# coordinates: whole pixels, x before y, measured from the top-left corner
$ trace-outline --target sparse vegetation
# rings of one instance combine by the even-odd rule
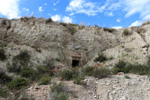
[[[74,79],[72,78],[77,74],[71,70],[67,69],[64,70],[60,72],[60,76],[63,78],[61,79],[68,80]]]
[[[3,61],[6,59],[6,55],[4,49],[0,49],[0,60]]]
[[[0,87],[0,97],[7,98],[9,95],[8,89],[6,88]]]
[[[59,58],[54,59],[58,62],[61,62],[61,59]]]
[[[97,58],[94,60],[95,62],[100,61],[98,62],[103,62],[107,60],[107,58],[104,54],[100,53],[102,54],[99,54]]]
[[[101,78],[105,78],[111,75],[111,73],[110,69],[106,68],[102,68],[92,67],[87,67],[83,69],[83,73],[86,75],[91,76],[93,76],[100,79]]]
[[[149,67],[148,63],[144,65],[140,64],[133,64],[123,61],[119,61],[115,66],[113,70],[114,74],[119,73],[117,72],[131,73],[142,75],[150,75],[150,65]]]
[[[57,93],[53,94],[53,96],[54,100],[68,100],[68,95],[67,97],[66,93],[60,92],[62,93]]]
[[[136,31],[138,33],[141,35],[147,31],[143,28],[139,27],[138,27]]]
[[[11,81],[13,79],[11,77],[6,74],[4,70],[0,68],[0,84],[4,84]]]
[[[20,54],[19,54],[13,58],[13,59],[12,63],[7,63],[7,70],[10,72],[18,73],[24,68],[29,67],[30,58],[30,54],[26,51],[21,51]]]
[[[131,35],[131,33],[128,29],[124,29],[122,34],[126,36]]]
[[[150,21],[147,21],[143,23],[142,26],[150,24]]]
[[[25,17],[21,17],[20,20],[26,22],[30,19],[30,17],[24,16]]]
[[[1,24],[3,25],[7,25],[7,19],[3,19]]]
[[[53,20],[51,18],[47,18],[49,19],[46,19],[45,23],[47,24],[52,22]]]
[[[79,25],[73,24],[61,23],[60,24],[64,26],[70,31],[71,35],[72,35],[77,31],[75,27],[73,26],[77,26]]]
[[[128,79],[132,79],[127,75],[125,75],[124,78]]]
[[[14,61],[11,63],[7,63],[7,68],[8,72],[19,73],[20,72],[23,67],[24,69],[24,66],[19,62]]]
[[[32,80],[36,80],[38,76],[38,73],[32,68],[25,68],[21,69],[22,70],[18,73],[23,77],[28,78]]]
[[[111,33],[115,31],[116,30],[112,28],[108,28],[104,27],[103,30],[106,31],[110,32]]]
[[[86,82],[82,81],[84,80],[84,76],[81,76],[79,75],[74,78],[74,83],[77,84],[82,85],[86,85]]]
[[[44,74],[40,80],[39,85],[46,85],[50,84],[51,80],[51,78],[48,74]]]
[[[28,63],[30,61],[30,57],[31,57],[29,53],[27,52],[29,51],[21,51],[19,55],[18,53],[18,55],[14,57],[14,60],[19,60],[19,61]]]
[[[63,83],[58,83],[60,84],[54,83],[53,84],[51,87],[51,91],[53,92],[53,96],[52,94],[54,100],[68,100],[68,97],[67,92],[68,92],[66,88],[64,87]]]
[[[17,78],[13,80],[7,84],[8,88],[14,90],[12,89],[18,90],[23,88],[29,85],[29,80],[24,78]]]

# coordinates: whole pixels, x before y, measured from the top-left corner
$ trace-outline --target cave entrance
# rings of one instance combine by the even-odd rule
[[[72,67],[76,67],[79,66],[79,60],[72,60]]]
[[[80,57],[72,57],[72,67],[76,67],[80,65]]]

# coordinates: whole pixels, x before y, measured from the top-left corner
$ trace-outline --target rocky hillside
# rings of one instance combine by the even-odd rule
[[[123,61],[128,62],[131,64],[140,64],[144,65],[148,60],[149,55],[150,35],[150,24],[148,23],[139,27],[131,27],[120,29],[103,28],[96,26],[87,26],[74,24],[70,24],[55,22],[50,19],[37,18],[31,17],[24,17],[24,18],[8,20],[9,19],[0,18],[0,75],[4,75],[3,71],[7,73],[7,74],[16,78],[23,71],[19,71],[23,69],[22,66],[28,67],[32,65],[33,69],[40,68],[39,65],[46,66],[57,73],[58,69],[64,67],[70,68],[78,66],[84,67],[88,66],[92,66],[98,63],[103,67],[104,66],[110,69],[114,68],[118,61]],[[64,81],[65,84],[71,84],[66,86],[73,92],[79,91],[76,99],[71,95],[69,100],[92,100],[106,100],[149,100],[145,97],[149,94],[143,94],[150,90],[147,89],[149,80],[146,76],[130,75],[131,79],[124,78],[124,75],[120,76],[115,75],[110,78],[99,79],[91,77],[85,78],[83,81],[87,82],[87,87],[76,85],[71,81]],[[27,93],[33,93],[34,87],[37,83],[33,83],[30,87],[26,88]],[[60,81],[58,77],[56,79],[52,77],[52,80],[57,82]],[[34,70],[28,69],[33,74]],[[43,75],[48,72],[44,70]],[[89,83],[92,79],[94,83]],[[39,96],[35,99],[39,100]],[[46,86],[40,87],[39,88],[47,87]],[[133,90],[137,87],[137,90]],[[50,98],[46,100],[51,100]],[[87,74],[91,76],[91,74]],[[26,77],[29,78],[30,76]],[[0,82],[1,85],[1,79]],[[7,86],[10,87],[10,85]],[[50,88],[47,89],[50,90]]]
[[[116,62],[118,59],[122,59],[134,62],[143,63],[145,62],[147,54],[148,56],[149,54],[149,48],[150,40],[149,42],[150,30],[150,25],[146,25],[138,27],[132,27],[126,28],[128,32],[124,34],[123,33],[124,29],[117,29],[119,30],[113,29],[101,28],[96,26],[94,27],[90,26],[84,27],[83,25],[69,24],[62,23],[56,22],[52,22],[52,21],[47,19],[47,20],[40,18],[30,18],[26,17],[16,20],[12,20],[0,19],[0,38],[1,42],[8,43],[6,44],[11,45],[22,48],[25,47],[26,49],[30,49],[35,58],[39,57],[37,53],[32,50],[36,49],[34,50],[40,49],[43,51],[39,59],[43,61],[43,58],[48,57],[53,53],[52,57],[56,58],[55,57],[59,56],[60,50],[60,48],[75,50],[77,49],[86,51],[88,60],[90,60],[94,58],[99,53],[104,53],[107,57],[111,57],[115,58],[111,61],[107,62],[109,64]],[[13,50],[9,52],[12,52],[13,54],[17,54]]]

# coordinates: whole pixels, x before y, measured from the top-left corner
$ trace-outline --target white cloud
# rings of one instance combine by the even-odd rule
[[[121,19],[119,19],[115,20],[119,23],[121,22]]]
[[[72,23],[72,18],[66,16],[65,15],[62,19],[63,22],[68,23]]]
[[[121,26],[114,26],[111,28],[117,29],[121,29],[123,27]]]
[[[149,15],[150,11],[150,5],[149,7],[150,3],[150,0],[125,0],[126,9],[125,7],[124,11],[128,12],[127,13],[125,16],[125,17],[129,17],[136,13],[139,13],[140,15],[140,17],[144,17],[148,15]]]
[[[55,11],[58,9],[53,9]]]
[[[60,21],[61,20],[61,16],[59,15],[58,15],[51,16],[52,20],[55,21]]]
[[[19,18],[19,1],[21,0],[0,0],[0,14],[4,15],[5,16],[10,19],[15,18]]]
[[[142,21],[137,21],[133,22],[130,26],[140,26],[142,23]]]
[[[72,16],[75,14],[73,13],[68,14],[71,16]]]
[[[70,0],[72,1],[68,4],[70,5],[66,7],[66,11],[69,11],[73,13],[83,13],[89,16],[93,16],[97,15],[98,12],[102,12],[104,10],[105,6],[99,7],[97,3],[89,2],[88,2],[85,0]]]
[[[39,6],[39,12],[40,12],[44,11],[41,6],[40,8]]]
[[[25,11],[29,11],[29,9],[25,8],[22,9]]]
[[[114,16],[112,12],[106,12],[104,13],[108,16]]]

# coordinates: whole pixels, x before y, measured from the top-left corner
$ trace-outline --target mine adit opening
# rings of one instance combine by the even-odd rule
[[[80,61],[81,57],[72,57],[72,67],[76,67],[80,65]]]
[[[78,60],[72,60],[72,67],[76,67],[79,66],[80,61]]]

